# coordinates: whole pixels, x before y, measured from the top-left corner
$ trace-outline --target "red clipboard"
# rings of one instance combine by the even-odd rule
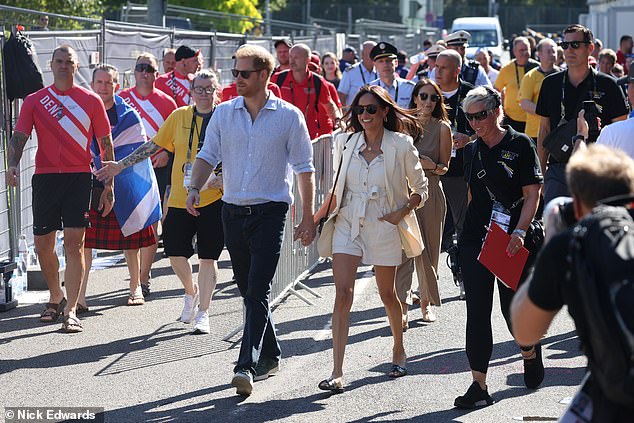
[[[492,221],[478,259],[479,261],[505,285],[516,292],[520,278],[530,251],[523,247],[514,256],[509,257],[506,251],[511,236],[504,231],[498,224]]]

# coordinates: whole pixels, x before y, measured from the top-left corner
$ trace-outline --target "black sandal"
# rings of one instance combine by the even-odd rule
[[[408,374],[406,368],[397,364],[392,364],[391,370],[388,374],[389,377],[393,378],[397,378],[405,376]]]
[[[78,333],[83,332],[83,327],[80,320],[75,316],[65,315],[63,319],[62,328],[61,328],[64,333]]]
[[[328,391],[334,394],[338,394],[343,393],[345,389],[341,383],[337,383],[333,378],[329,378],[320,382],[318,386],[320,390]]]
[[[67,303],[67,301],[64,297],[58,304],[54,303],[46,303],[44,311],[40,315],[40,322],[47,323],[54,323],[58,320],[60,315],[62,314]]]

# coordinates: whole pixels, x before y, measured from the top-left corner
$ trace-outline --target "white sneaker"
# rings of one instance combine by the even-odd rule
[[[195,334],[209,334],[210,332],[209,315],[208,311],[198,311],[195,318],[195,321],[192,333]]]
[[[197,292],[194,296],[185,294],[184,297],[184,304],[182,312],[180,318],[177,320],[184,323],[191,323],[193,320],[196,313],[199,302],[199,297]]]

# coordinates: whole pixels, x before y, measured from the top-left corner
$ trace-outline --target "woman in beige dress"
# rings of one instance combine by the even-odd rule
[[[416,214],[421,231],[424,247],[422,254],[414,259],[407,259],[399,268],[397,278],[397,291],[402,307],[404,332],[408,327],[408,309],[414,264],[416,268],[420,293],[420,304],[423,322],[432,322],[437,320],[431,306],[441,306],[441,301],[438,288],[438,266],[446,209],[446,201],[441,182],[439,177],[447,172],[452,148],[452,136],[446,109],[441,91],[435,82],[425,78],[418,81],[412,93],[410,108],[416,108],[419,123],[423,128],[422,135],[415,140],[414,145],[418,151],[420,161],[428,181],[428,189],[429,197],[425,205],[417,210]]]
[[[422,247],[420,232],[413,210],[424,204],[427,198],[427,182],[411,137],[403,133],[408,124],[415,129],[418,125],[414,116],[397,106],[383,87],[366,85],[362,87],[352,103],[348,127],[350,132],[338,135],[335,139],[335,168],[339,176],[335,187],[315,216],[317,220],[330,214],[318,241],[320,256],[332,256],[332,265],[336,294],[332,320],[333,344],[333,369],[330,377],[319,383],[320,389],[337,393],[344,392],[343,364],[348,335],[350,311],[353,300],[356,275],[359,264],[374,265],[377,286],[388,317],[393,338],[392,363],[388,376],[394,378],[406,375],[406,356],[401,325],[401,307],[395,291],[395,269],[402,262],[401,250],[413,257],[420,254]],[[330,197],[333,206],[327,211]]]

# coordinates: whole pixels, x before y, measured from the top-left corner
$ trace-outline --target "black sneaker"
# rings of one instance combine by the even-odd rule
[[[466,409],[472,409],[491,405],[495,402],[489,395],[487,390],[481,388],[478,382],[474,381],[465,394],[456,398],[454,404],[455,407]]]
[[[255,381],[260,381],[265,380],[279,371],[279,361],[271,358],[265,357],[261,357],[258,362],[255,368],[255,375],[253,379]]]
[[[531,359],[524,359],[524,382],[526,387],[530,389],[535,389],[539,387],[542,382],[544,378],[544,367],[542,357],[541,344],[539,343],[534,346],[535,350],[535,358]]]

